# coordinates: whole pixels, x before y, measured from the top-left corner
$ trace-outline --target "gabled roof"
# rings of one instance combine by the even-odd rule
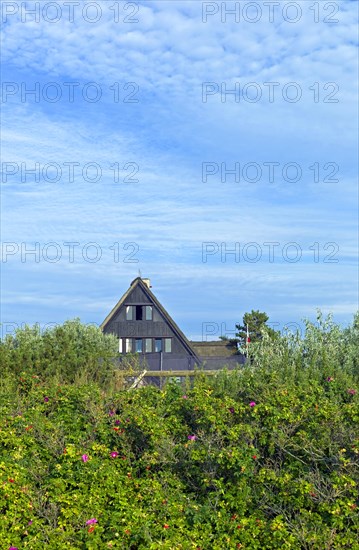
[[[198,359],[197,354],[184,334],[154,295],[149,288],[143,281],[141,277],[138,277],[132,281],[130,286],[99,327],[103,330],[118,312],[121,307],[126,301],[126,300],[135,289],[138,285],[160,312],[171,327],[173,331],[184,346],[188,353]]]

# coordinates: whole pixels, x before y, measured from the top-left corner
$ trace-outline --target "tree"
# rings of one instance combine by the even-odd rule
[[[269,318],[267,314],[258,310],[253,310],[249,313],[245,313],[243,317],[243,324],[237,324],[236,327],[237,331],[236,336],[236,341],[243,349],[246,345],[247,331],[247,327],[248,325],[249,337],[251,343],[260,341],[263,336],[264,329],[270,337],[275,338],[280,334],[266,324]]]
[[[65,321],[62,325],[49,328],[41,332],[39,325],[17,329],[14,336],[8,336],[1,344],[0,366],[3,371],[7,370],[17,375],[23,372],[44,378],[59,375],[64,381],[72,383],[77,377],[82,376],[94,381],[105,383],[112,378],[114,367],[114,359],[118,354],[118,340],[114,334],[105,334],[96,326],[82,324],[79,319]]]

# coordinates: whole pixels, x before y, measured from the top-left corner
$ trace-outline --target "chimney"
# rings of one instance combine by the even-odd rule
[[[142,278],[143,283],[149,288],[151,288],[150,279],[148,278]]]

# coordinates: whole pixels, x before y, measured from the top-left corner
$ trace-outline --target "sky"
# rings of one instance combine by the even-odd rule
[[[153,292],[190,340],[214,340],[222,336],[234,336],[235,324],[251,309],[267,312],[270,325],[283,332],[302,327],[304,317],[315,321],[318,308],[343,326],[351,323],[358,306],[358,31],[358,5],[357,1],[203,2],[196,0],[156,0],[132,2],[71,0],[54,2],[2,1],[2,25],[1,296],[2,337],[25,324],[45,326],[78,317],[85,323],[100,324],[137,276],[150,278]]]

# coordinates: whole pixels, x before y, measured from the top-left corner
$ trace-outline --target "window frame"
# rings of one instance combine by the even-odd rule
[[[152,353],[153,351],[153,338],[144,338],[145,342],[145,343],[144,350],[145,348],[145,353]],[[147,345],[148,341],[150,344],[150,350],[147,349]]]
[[[155,338],[154,341],[155,343],[154,348],[154,352],[157,353],[161,353],[163,350],[163,345],[162,338]],[[158,341],[160,344],[160,349],[157,349],[157,345]]]
[[[137,353],[143,353],[143,338],[135,338],[134,341],[135,345],[134,346],[134,352]],[[140,344],[140,350],[137,349],[138,344]]]
[[[131,338],[125,338],[125,353],[133,353],[133,339]]]
[[[141,305],[136,305],[134,306],[135,312],[135,320],[138,321],[143,321],[143,306]]]
[[[172,338],[165,337],[163,340],[164,340],[163,351],[166,353],[172,353]],[[168,342],[169,344],[170,349],[168,350],[166,349],[167,345]]]
[[[144,317],[146,321],[153,321],[153,306],[151,305],[144,305],[145,313]],[[148,316],[148,312],[150,313],[149,318]]]

